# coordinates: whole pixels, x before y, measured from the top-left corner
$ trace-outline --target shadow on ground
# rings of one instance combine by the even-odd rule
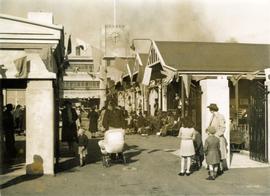
[[[23,182],[33,180],[38,178],[42,176],[42,174],[38,175],[24,175],[18,176],[0,185],[0,189],[4,189],[14,185],[16,185]]]

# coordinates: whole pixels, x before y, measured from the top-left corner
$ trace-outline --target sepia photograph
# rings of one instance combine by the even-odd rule
[[[237,196],[242,195],[259,196],[270,195],[270,0],[0,0],[0,196],[7,196],[146,196]]]

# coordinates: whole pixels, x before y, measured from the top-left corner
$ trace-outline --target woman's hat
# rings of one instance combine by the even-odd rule
[[[211,126],[207,128],[206,132],[207,132],[211,134],[215,134],[216,132],[216,131],[215,127]]]
[[[211,110],[218,111],[219,108],[218,107],[215,103],[212,103],[208,106],[206,107],[209,108]]]

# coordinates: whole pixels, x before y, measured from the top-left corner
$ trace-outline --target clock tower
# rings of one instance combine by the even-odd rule
[[[102,47],[104,49],[105,53],[105,57],[126,57],[130,55],[129,40],[129,32],[128,28],[124,25],[105,25],[102,30],[101,48]]]

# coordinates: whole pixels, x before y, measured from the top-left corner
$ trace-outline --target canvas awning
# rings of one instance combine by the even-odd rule
[[[48,71],[46,67],[46,66],[38,53],[26,53],[25,51],[17,50],[0,50],[0,78],[5,79],[56,79],[56,73]]]

